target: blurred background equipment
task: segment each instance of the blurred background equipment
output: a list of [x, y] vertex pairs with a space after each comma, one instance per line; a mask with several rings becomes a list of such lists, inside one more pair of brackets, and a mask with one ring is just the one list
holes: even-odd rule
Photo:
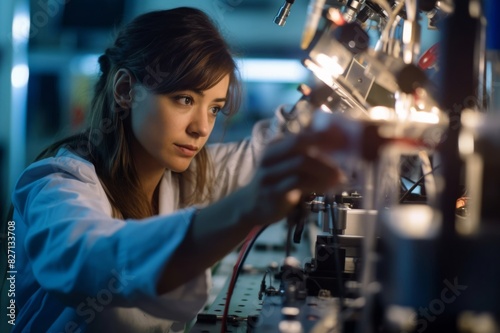
[[[186, 0], [183, 5], [201, 8], [213, 17], [236, 52], [244, 83], [244, 104], [239, 115], [226, 124], [219, 120], [211, 141], [225, 141], [245, 138], [256, 120], [273, 116], [275, 108], [286, 103], [283, 128], [287, 135], [320, 129], [331, 122], [348, 132], [350, 144], [333, 155], [348, 177], [348, 183], [327, 193], [309, 193], [283, 223], [274, 225], [249, 237], [236, 261], [236, 270], [227, 269], [236, 259], [230, 254], [214, 271], [214, 297], [190, 328], [192, 332], [226, 332], [244, 330], [251, 332], [499, 332], [500, 268], [498, 261], [500, 238], [498, 220], [500, 127], [499, 1], [493, 0], [275, 0], [216, 0], [203, 2]], [[90, 94], [97, 72], [97, 58], [111, 40], [116, 26], [145, 11], [179, 6], [176, 0], [120, 1], [93, 1], [20, 0], [0, 3], [0, 145], [1, 199], [8, 203], [8, 196], [19, 173], [44, 146], [61, 136], [81, 128], [89, 107]]]
[[[272, 19], [278, 9], [271, 0], [225, 0], [205, 1], [187, 0], [180, 3], [174, 0], [108, 0], [102, 1], [16, 0], [1, 2], [0, 9], [0, 144], [4, 152], [0, 161], [0, 192], [2, 216], [9, 203], [10, 193], [19, 174], [37, 155], [43, 148], [57, 139], [81, 129], [89, 109], [93, 83], [97, 76], [98, 67], [97, 58], [113, 40], [117, 28], [137, 15], [150, 10], [174, 8], [180, 5], [200, 8], [205, 11], [214, 19], [231, 46], [238, 61], [244, 83], [244, 102], [239, 114], [228, 122], [221, 116], [211, 137], [211, 141], [225, 141], [241, 139], [249, 135], [253, 124], [258, 120], [273, 116], [275, 108], [281, 104], [292, 104], [300, 95], [296, 88], [298, 84], [309, 81], [308, 71], [300, 63], [302, 51], [297, 47], [305, 20], [304, 15], [291, 15], [286, 24], [286, 29], [278, 29]], [[297, 13], [307, 10], [307, 3], [300, 1], [291, 8]]]
[[[455, 1], [378, 0], [324, 1], [310, 0], [308, 7], [300, 46], [306, 51], [301, 61], [314, 77], [312, 84], [299, 89], [303, 94], [288, 111], [284, 128], [289, 134], [320, 129], [328, 123], [334, 123], [348, 132], [350, 144], [334, 155], [350, 178], [346, 189], [332, 189], [330, 193], [311, 193], [287, 219], [287, 233], [281, 265], [274, 272], [274, 288], [268, 288], [264, 276], [259, 293], [258, 313], [222, 326], [206, 326], [201, 320], [194, 328], [195, 332], [211, 330], [231, 331], [246, 323], [248, 332], [499, 332], [499, 273], [497, 256], [500, 232], [497, 225], [499, 214], [495, 204], [500, 186], [494, 170], [498, 170], [499, 124], [496, 101], [498, 71], [498, 32], [490, 22], [495, 19], [497, 2], [473, 0]], [[293, 246], [304, 242], [310, 244], [310, 254], [305, 257], [292, 253]], [[430, 45], [424, 35], [427, 30], [437, 31], [437, 36]]]

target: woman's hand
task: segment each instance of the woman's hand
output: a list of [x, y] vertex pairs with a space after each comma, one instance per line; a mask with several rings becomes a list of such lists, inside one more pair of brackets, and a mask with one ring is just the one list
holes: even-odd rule
[[275, 222], [285, 217], [290, 210], [297, 204], [303, 194], [326, 192], [342, 182], [345, 177], [329, 155], [329, 153], [345, 146], [346, 141], [340, 130], [329, 125], [327, 129], [320, 131], [305, 131], [301, 133], [282, 137], [270, 143], [263, 155], [261, 162], [251, 182], [243, 188], [245, 200], [242, 204], [243, 214], [246, 221], [255, 224], [266, 224]]
[[[249, 184], [209, 206], [200, 209], [191, 222], [191, 226], [182, 243], [166, 264], [156, 289], [160, 294], [172, 290], [203, 271], [207, 267], [211, 266], [240, 243], [254, 226], [277, 222], [286, 216], [298, 203], [302, 193], [325, 192], [336, 186], [344, 176], [328, 155], [331, 152], [346, 146], [346, 140], [337, 127], [328, 126], [323, 131], [307, 132], [280, 138], [270, 143], [263, 155], [261, 162]], [[196, 262], [199, 264], [185, 266], [184, 262]], [[183, 265], [184, 269], [180, 272], [177, 268]]]

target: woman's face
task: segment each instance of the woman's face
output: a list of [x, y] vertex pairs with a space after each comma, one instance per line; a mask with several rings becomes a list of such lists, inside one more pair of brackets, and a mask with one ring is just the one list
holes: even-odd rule
[[179, 173], [186, 170], [195, 156], [205, 144], [214, 127], [217, 114], [224, 105], [226, 101], [229, 84], [229, 75], [227, 75], [210, 89], [203, 91], [186, 90], [164, 95], [154, 94], [138, 86], [133, 89], [132, 122], [132, 130], [136, 141], [132, 148], [136, 163], [140, 163], [142, 167], [165, 168]]

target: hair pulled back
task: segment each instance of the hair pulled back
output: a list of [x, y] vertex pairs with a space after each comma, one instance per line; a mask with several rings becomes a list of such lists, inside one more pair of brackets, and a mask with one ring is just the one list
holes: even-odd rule
[[[226, 43], [215, 25], [204, 12], [193, 8], [182, 7], [176, 9], [148, 12], [137, 17], [120, 30], [113, 44], [99, 57], [100, 75], [95, 85], [94, 94], [91, 105], [90, 124], [85, 134], [77, 139], [61, 141], [77, 153], [93, 163], [109, 198], [116, 216], [127, 218], [141, 218], [152, 215], [158, 210], [148, 200], [142, 190], [132, 159], [130, 147], [132, 136], [130, 121], [130, 108], [117, 105], [113, 97], [113, 78], [119, 69], [127, 69], [141, 86], [153, 93], [166, 94], [184, 90], [204, 91], [214, 86], [226, 75], [230, 75], [230, 81], [226, 104], [222, 112], [230, 116], [237, 111], [240, 101], [240, 89], [235, 62]], [[210, 190], [213, 179], [212, 164], [204, 148], [197, 155], [189, 169], [181, 174], [177, 174], [181, 193], [181, 206], [210, 201]]]

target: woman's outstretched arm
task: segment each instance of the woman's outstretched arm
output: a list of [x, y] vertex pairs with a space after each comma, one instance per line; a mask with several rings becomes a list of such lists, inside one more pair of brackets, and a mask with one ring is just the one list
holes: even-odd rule
[[165, 266], [157, 286], [160, 294], [174, 289], [212, 265], [237, 246], [245, 237], [253, 227], [280, 221], [299, 202], [302, 193], [323, 192], [331, 189], [341, 181], [342, 175], [338, 168], [328, 156], [328, 152], [344, 146], [345, 141], [340, 132], [329, 128], [321, 132], [306, 132], [296, 135], [284, 137], [271, 142], [265, 151], [260, 164], [250, 183], [210, 206], [200, 209], [193, 219], [185, 238]]

